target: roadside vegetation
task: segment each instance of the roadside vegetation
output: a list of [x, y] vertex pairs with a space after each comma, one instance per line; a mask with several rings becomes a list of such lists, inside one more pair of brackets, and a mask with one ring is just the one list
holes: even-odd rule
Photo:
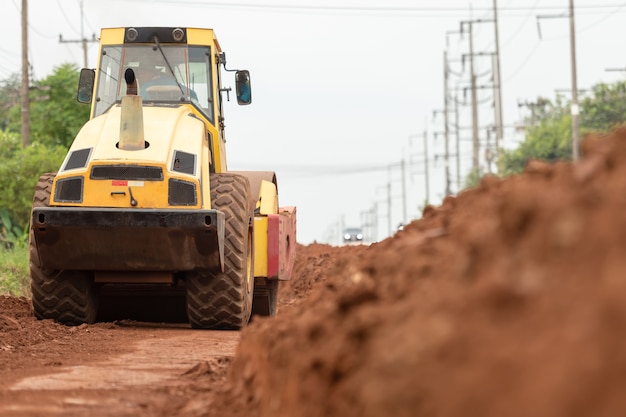
[[[558, 97], [553, 101], [549, 99], [540, 97], [536, 101], [530, 116], [523, 122], [526, 127], [525, 139], [516, 149], [501, 151], [498, 159], [499, 175], [503, 177], [521, 173], [529, 160], [534, 159], [541, 160], [549, 163], [572, 159], [572, 139], [570, 103]], [[591, 133], [607, 133], [623, 125], [626, 121], [626, 80], [610, 84], [601, 83], [594, 86], [580, 101], [580, 113], [579, 120], [580, 138], [584, 139], [585, 135]], [[485, 173], [472, 171], [465, 179], [465, 188], [476, 186]]]
[[4, 247], [0, 252], [0, 294], [9, 294], [15, 296], [30, 296], [30, 287], [28, 265], [28, 250], [27, 245], [20, 242], [8, 249]]
[[30, 297], [28, 263], [28, 226], [33, 193], [40, 175], [47, 172], [55, 172], [61, 164], [73, 139], [89, 116], [89, 107], [79, 104], [75, 99], [76, 89], [79, 72], [77, 67], [71, 64], [64, 64], [54, 69], [53, 73], [40, 81], [36, 81], [30, 91], [30, 144], [23, 146], [21, 135], [20, 78], [17, 74], [4, 81], [0, 81], [0, 191], [0, 273], [0, 294], [7, 294]]

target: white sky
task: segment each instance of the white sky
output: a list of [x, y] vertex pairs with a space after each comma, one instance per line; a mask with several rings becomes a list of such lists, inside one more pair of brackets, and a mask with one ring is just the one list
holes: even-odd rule
[[[447, 48], [453, 72], [462, 72], [461, 56], [469, 54], [468, 35], [459, 36], [460, 21], [493, 19], [493, 0], [442, 0], [435, 2], [400, 0], [297, 0], [283, 1], [241, 0], [233, 3], [225, 0], [84, 0], [84, 35], [89, 38], [102, 27], [145, 26], [213, 27], [228, 59], [227, 67], [251, 70], [253, 105], [239, 108], [233, 100], [225, 107], [229, 169], [275, 170], [278, 176], [280, 204], [298, 206], [298, 241], [307, 244], [313, 241], [338, 243], [342, 227], [360, 226], [365, 212], [378, 209], [378, 239], [388, 235], [388, 222], [394, 227], [403, 220], [400, 160], [407, 159], [406, 196], [408, 217], [416, 218], [426, 197], [423, 134], [428, 137], [430, 202], [440, 204], [444, 191], [442, 113], [433, 118], [433, 111], [443, 111], [443, 53]], [[568, 0], [498, 0], [503, 102], [506, 147], [512, 147], [524, 137], [513, 128], [529, 111], [517, 103], [535, 101], [539, 95], [553, 100], [559, 90], [569, 98], [571, 83]], [[606, 70], [625, 67], [623, 42], [626, 30], [626, 2], [614, 0], [575, 1], [578, 89], [587, 89], [600, 82], [623, 80], [626, 72]], [[59, 43], [59, 34], [66, 40], [81, 39], [80, 0], [29, 0], [29, 53], [35, 79], [45, 78], [57, 66], [70, 61], [83, 67], [83, 54], [79, 43]], [[20, 71], [20, 0], [0, 0], [0, 80]], [[460, 107], [462, 179], [471, 166], [470, 106]], [[494, 52], [494, 27], [492, 22], [474, 23], [474, 54]], [[488, 127], [493, 124], [492, 89], [479, 90], [481, 141], [486, 141]], [[475, 56], [475, 65], [480, 85], [491, 85], [491, 57]], [[460, 99], [469, 80], [469, 60], [461, 77], [451, 76], [450, 88], [460, 85]], [[89, 47], [89, 67], [95, 67], [97, 48], [95, 43]], [[456, 192], [456, 159], [451, 160], [452, 189]], [[387, 185], [391, 184], [391, 222], [388, 216]], [[456, 146], [451, 135], [450, 153]]]

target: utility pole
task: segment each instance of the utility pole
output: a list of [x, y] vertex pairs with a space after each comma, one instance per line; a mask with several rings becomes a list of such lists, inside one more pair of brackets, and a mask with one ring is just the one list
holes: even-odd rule
[[29, 116], [29, 75], [28, 52], [28, 9], [27, 0], [22, 0], [21, 21], [21, 33], [22, 47], [21, 51], [22, 59], [21, 90], [21, 124], [22, 146], [26, 147], [30, 144], [29, 133], [30, 135]]
[[462, 186], [461, 181], [461, 175], [460, 162], [461, 158], [460, 145], [459, 106], [458, 93], [458, 89], [455, 95], [455, 122], [456, 144], [456, 165], [457, 187], [457, 194], [461, 190]]
[[448, 120], [449, 104], [449, 90], [448, 85], [449, 75], [448, 66], [447, 51], [444, 50], [444, 113], [444, 131], [445, 151], [444, 155], [445, 167], [445, 196], [451, 195], [450, 182], [449, 155], [449, 124]]
[[497, 0], [493, 0], [494, 18], [495, 40], [495, 61], [494, 81], [495, 87], [495, 106], [496, 124], [495, 129], [496, 137], [496, 141], [495, 145], [496, 149], [496, 155], [499, 155], [501, 145], [503, 138], [503, 129], [504, 125], [503, 122], [502, 99], [502, 87], [500, 61], [499, 38], [498, 21]]
[[576, 59], [575, 25], [574, 14], [574, 7], [573, 0], [569, 0], [570, 33], [571, 65], [572, 98], [571, 111], [572, 123], [571, 121], [572, 129], [572, 144], [573, 152], [572, 154], [574, 162], [578, 160], [580, 156], [579, 133], [579, 108], [577, 82]]
[[425, 193], [426, 199], [425, 203], [428, 204], [430, 200], [429, 199], [430, 195], [429, 176], [429, 164], [428, 141], [428, 136], [426, 128], [423, 133], [424, 154], [425, 170]]
[[388, 236], [392, 236], [392, 213], [391, 215], [392, 205], [391, 185], [391, 181], [390, 180], [387, 184], [387, 202], [388, 218], [387, 216], [388, 224]]
[[407, 214], [407, 204], [406, 181], [406, 164], [404, 159], [402, 159], [401, 162], [401, 173], [402, 177], [401, 177], [402, 187], [402, 191], [403, 213], [403, 217], [402, 219], [403, 225], [407, 224], [408, 219]]
[[472, 22], [469, 22], [469, 40], [470, 54], [469, 55], [470, 63], [471, 91], [472, 109], [472, 140], [473, 144], [472, 161], [472, 169], [477, 173], [479, 169], [479, 147], [478, 124], [478, 108], [477, 99], [476, 76], [474, 70], [473, 32], [473, 26]]
[[88, 43], [92, 43], [97, 42], [95, 35], [96, 34], [92, 34], [92, 38], [89, 40], [85, 38], [84, 33], [84, 21], [83, 4], [83, 0], [80, 1], [81, 27], [81, 39], [75, 40], [64, 40], [61, 34], [59, 36], [59, 43], [78, 43], [82, 44], [83, 53], [84, 57], [84, 68], [88, 68]]
[[580, 113], [578, 98], [577, 76], [576, 61], [575, 19], [574, 16], [574, 5], [573, 0], [569, 0], [569, 16], [564, 14], [556, 15], [537, 15], [537, 26], [539, 38], [541, 39], [540, 19], [545, 18], [556, 18], [569, 17], [570, 29], [570, 43], [571, 65], [571, 86], [572, 93], [571, 112], [572, 144], [572, 155], [573, 161], [577, 161], [580, 156], [579, 123], [579, 111]]
[[427, 129], [424, 129], [423, 134], [414, 134], [409, 136], [409, 141], [412, 146], [412, 138], [417, 138], [422, 137], [423, 139], [424, 164], [425, 172], [425, 199], [427, 204], [428, 204], [430, 192], [429, 179], [429, 168], [428, 147], [428, 143]]

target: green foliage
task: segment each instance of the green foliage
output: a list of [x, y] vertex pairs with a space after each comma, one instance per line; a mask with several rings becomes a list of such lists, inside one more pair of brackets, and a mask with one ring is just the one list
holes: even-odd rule
[[0, 206], [8, 211], [8, 215], [21, 229], [28, 224], [34, 190], [40, 175], [46, 172], [56, 172], [61, 165], [67, 150], [62, 146], [50, 147], [44, 146], [38, 143], [34, 143], [23, 149], [20, 140], [16, 134], [0, 132], [0, 187], [3, 191], [0, 195]]
[[466, 189], [473, 188], [479, 185], [480, 181], [482, 177], [482, 172], [479, 167], [478, 169], [472, 169], [468, 174], [465, 179], [463, 188]]
[[8, 294], [16, 296], [30, 296], [30, 279], [28, 261], [28, 246], [25, 244], [16, 244], [12, 250], [5, 250], [0, 248], [0, 294]]
[[581, 103], [580, 125], [583, 132], [596, 131], [607, 131], [612, 130], [626, 121], [626, 81], [610, 84], [599, 83], [593, 87], [591, 96], [584, 99]]
[[542, 120], [538, 126], [531, 127], [528, 131], [525, 141], [515, 150], [503, 152], [499, 163], [503, 168], [501, 174], [508, 175], [522, 172], [527, 163], [531, 159], [538, 159], [550, 162], [554, 162], [558, 160], [566, 160], [571, 158], [572, 151], [571, 144], [571, 115]]
[[74, 65], [66, 64], [55, 69], [53, 74], [38, 82], [30, 91], [30, 119], [31, 145], [23, 149], [20, 135], [21, 127], [21, 109], [19, 91], [19, 76], [14, 75], [0, 83], [0, 188], [2, 192], [0, 196], [0, 293], [26, 296], [30, 296], [29, 283], [27, 233], [34, 189], [41, 174], [57, 171], [66, 155], [67, 149], [80, 129], [89, 117], [89, 108], [76, 102], [75, 95], [78, 78], [78, 70]]
[[15, 222], [11, 218], [7, 209], [5, 208], [0, 208], [0, 242], [4, 247], [8, 249], [14, 246], [15, 242], [21, 239], [23, 240], [24, 234], [23, 229]]
[[[53, 74], [37, 82], [30, 92], [30, 142], [42, 144], [48, 146], [55, 146], [59, 145], [68, 148], [71, 144], [79, 130], [89, 118], [89, 107], [76, 102], [76, 92], [80, 70], [73, 64], [64, 64], [55, 68]], [[17, 133], [21, 131], [21, 108], [18, 101], [9, 109], [6, 126], [9, 130]], [[0, 106], [2, 103], [3, 90], [0, 89]], [[7, 89], [6, 94], [10, 94]]]
[[[526, 124], [531, 126], [527, 129], [526, 139], [517, 149], [503, 152], [500, 157], [498, 164], [501, 169], [501, 175], [508, 175], [522, 172], [527, 163], [531, 159], [537, 159], [549, 162], [571, 159], [572, 150], [571, 143], [571, 119], [569, 103], [563, 103], [559, 98], [555, 103], [543, 98], [539, 98], [532, 111], [532, 115], [526, 120]], [[607, 132], [626, 122], [626, 82], [622, 81], [612, 84], [599, 84], [593, 87], [591, 95], [582, 100], [580, 104], [581, 110], [579, 119], [580, 133], [582, 139], [587, 132]]]
[[13, 107], [19, 108], [20, 102], [20, 81], [19, 74], [12, 74], [9, 78], [0, 82], [0, 130], [4, 130], [8, 128], [11, 122], [10, 111]]
[[31, 142], [36, 142], [50, 146], [58, 145], [68, 148], [71, 144], [79, 130], [89, 118], [89, 107], [76, 102], [76, 89], [78, 84], [79, 72], [78, 68], [72, 64], [64, 64], [54, 70], [53, 74], [40, 81], [33, 93], [33, 102], [31, 106]]

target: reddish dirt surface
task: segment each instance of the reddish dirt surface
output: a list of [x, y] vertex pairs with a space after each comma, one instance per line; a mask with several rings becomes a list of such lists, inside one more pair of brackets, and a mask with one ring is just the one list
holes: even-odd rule
[[331, 247], [317, 244], [299, 246], [293, 280], [281, 286], [278, 317], [257, 319], [240, 333], [192, 331], [184, 327], [123, 321], [70, 328], [33, 318], [27, 299], [0, 297], [0, 415], [260, 416], [614, 416], [626, 414], [626, 246], [626, 134], [626, 130], [585, 140], [584, 159], [577, 165], [530, 163], [524, 174], [504, 180], [486, 177], [478, 187], [445, 200], [441, 207], [427, 207], [421, 220], [412, 223], [392, 238], [370, 246]]

